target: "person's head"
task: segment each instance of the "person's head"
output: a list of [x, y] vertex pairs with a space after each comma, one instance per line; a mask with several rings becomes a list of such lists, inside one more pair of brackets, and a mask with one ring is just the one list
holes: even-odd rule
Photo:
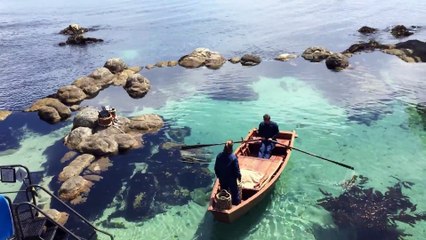
[[225, 144], [224, 149], [223, 151], [227, 153], [232, 153], [233, 151], [233, 142], [232, 140], [228, 140]]
[[270, 115], [268, 114], [264, 114], [263, 119], [265, 124], [269, 124], [270, 122]]

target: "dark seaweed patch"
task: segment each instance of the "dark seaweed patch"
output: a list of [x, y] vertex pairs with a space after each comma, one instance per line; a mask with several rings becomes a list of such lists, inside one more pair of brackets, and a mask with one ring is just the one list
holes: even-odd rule
[[[330, 212], [336, 225], [339, 227], [339, 232], [347, 232], [356, 239], [400, 239], [409, 235], [402, 230], [397, 228], [397, 221], [406, 223], [413, 227], [416, 222], [422, 220], [426, 220], [426, 214], [422, 213], [416, 212], [416, 205], [411, 202], [408, 196], [402, 194], [402, 188], [411, 188], [414, 183], [400, 180], [394, 185], [388, 188], [386, 192], [383, 193], [377, 190], [365, 186], [369, 179], [360, 175], [358, 184], [352, 186], [340, 195], [335, 197], [328, 193], [321, 190], [325, 197], [317, 201], [319, 205]], [[314, 226], [314, 233], [317, 237], [326, 236], [325, 232], [334, 232], [330, 229], [324, 229], [318, 226]]]

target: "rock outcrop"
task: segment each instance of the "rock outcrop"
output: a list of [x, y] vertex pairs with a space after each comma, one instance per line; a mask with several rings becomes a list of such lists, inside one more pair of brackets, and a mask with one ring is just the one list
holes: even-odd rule
[[228, 60], [229, 61], [234, 64], [238, 63], [242, 60], [241, 59], [240, 57], [233, 57]]
[[340, 53], [332, 53], [326, 60], [326, 65], [328, 69], [338, 71], [342, 70], [349, 66], [349, 62], [347, 57], [344, 55]]
[[93, 107], [85, 107], [87, 108], [83, 108], [75, 117], [73, 121], [73, 128], [84, 127], [90, 128], [92, 129], [96, 127], [97, 126], [98, 116], [99, 114], [98, 109], [97, 109]]
[[282, 61], [289, 61], [289, 60], [297, 58], [297, 55], [293, 54], [283, 53], [285, 54], [281, 54], [274, 58], [275, 60]]
[[322, 47], [314, 46], [316, 47], [310, 47], [305, 50], [302, 54], [302, 57], [306, 60], [313, 62], [319, 62], [328, 58], [332, 53], [332, 52]]
[[143, 76], [139, 74], [134, 74], [134, 75], [128, 78], [126, 84], [124, 88], [127, 92], [132, 98], [141, 98], [145, 96], [148, 92], [150, 89], [150, 83], [148, 79]]
[[69, 165], [65, 167], [59, 175], [58, 177], [59, 181], [63, 182], [74, 176], [78, 176], [82, 173], [84, 169], [90, 165], [95, 159], [95, 156], [94, 156], [90, 154], [82, 154], [73, 160]]
[[258, 56], [251, 54], [246, 54], [242, 56], [240, 62], [243, 66], [255, 66], [261, 63], [261, 58]]
[[30, 108], [24, 110], [30, 112], [34, 111], [38, 111], [41, 119], [51, 123], [55, 123], [68, 118], [71, 116], [71, 110], [65, 105], [62, 102], [55, 98], [45, 98], [37, 100]]
[[11, 113], [12, 115], [12, 112], [10, 111], [0, 110], [0, 121], [2, 121], [6, 119]]
[[58, 210], [54, 209], [45, 209], [47, 210], [43, 210], [48, 216], [61, 225], [65, 225], [68, 220], [69, 216], [69, 214], [65, 212], [59, 212]]
[[122, 59], [118, 58], [110, 58], [112, 59], [108, 59], [104, 65], [104, 67], [110, 70], [110, 72], [116, 74], [116, 73], [120, 73], [129, 67], [127, 65]]
[[75, 34], [77, 35], [73, 35], [69, 36], [66, 42], [61, 42], [60, 41], [59, 46], [72, 45], [85, 45], [99, 42], [103, 42], [105, 40], [91, 37], [85, 37], [84, 35], [80, 34]]
[[398, 26], [394, 26], [391, 30], [391, 34], [396, 38], [401, 38], [409, 36], [413, 34], [414, 34], [411, 29], [409, 29], [403, 25], [396, 25]]
[[178, 62], [179, 65], [186, 68], [197, 68], [202, 66], [206, 66], [208, 68], [213, 69], [217, 69], [221, 67], [226, 61], [226, 59], [221, 55], [217, 52], [211, 51], [209, 49], [205, 48], [197, 48], [191, 53], [180, 58]]
[[82, 89], [74, 85], [69, 85], [67, 86], [61, 87], [57, 92], [57, 96], [59, 100], [63, 103], [67, 105], [72, 105], [77, 104], [84, 100], [87, 96]]
[[59, 32], [60, 34], [69, 35], [73, 35], [82, 34], [89, 31], [89, 29], [87, 28], [81, 27], [80, 25], [76, 24], [70, 24], [69, 26]]

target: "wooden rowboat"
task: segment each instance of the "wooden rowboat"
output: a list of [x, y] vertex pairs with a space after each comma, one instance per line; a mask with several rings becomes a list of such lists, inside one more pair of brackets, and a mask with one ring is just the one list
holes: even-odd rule
[[[245, 214], [262, 200], [275, 184], [286, 166], [291, 154], [291, 150], [277, 144], [273, 150], [270, 159], [263, 159], [257, 157], [261, 143], [258, 141], [248, 141], [257, 138], [257, 129], [252, 129], [244, 140], [250, 142], [245, 142], [238, 147], [234, 153], [238, 158], [240, 169], [242, 176], [242, 201], [238, 206], [233, 205], [231, 209], [227, 210], [220, 210], [215, 207], [216, 203], [215, 196], [219, 192], [220, 188], [218, 179], [216, 179], [212, 192], [208, 209], [214, 216], [215, 219], [222, 222], [231, 223]], [[277, 142], [289, 146], [293, 148], [294, 140], [297, 136], [295, 131], [280, 131], [276, 139]]]

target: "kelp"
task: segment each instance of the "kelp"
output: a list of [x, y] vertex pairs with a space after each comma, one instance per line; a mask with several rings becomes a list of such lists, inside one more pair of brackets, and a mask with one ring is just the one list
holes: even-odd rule
[[393, 186], [387, 187], [387, 191], [383, 193], [380, 191], [370, 187], [366, 187], [366, 183], [368, 182], [368, 178], [361, 175], [358, 182], [346, 189], [343, 193], [338, 196], [333, 196], [332, 194], [320, 189], [325, 197], [317, 201], [318, 204], [331, 213], [334, 223], [341, 229], [356, 231], [355, 232], [356, 239], [401, 239], [405, 236], [410, 236], [402, 230], [397, 228], [397, 222], [402, 222], [408, 224], [413, 227], [417, 221], [426, 220], [426, 215], [424, 212], [420, 213], [417, 210], [417, 205], [412, 203], [408, 196], [404, 195], [402, 191], [403, 188], [411, 189], [415, 183], [399, 180]]

